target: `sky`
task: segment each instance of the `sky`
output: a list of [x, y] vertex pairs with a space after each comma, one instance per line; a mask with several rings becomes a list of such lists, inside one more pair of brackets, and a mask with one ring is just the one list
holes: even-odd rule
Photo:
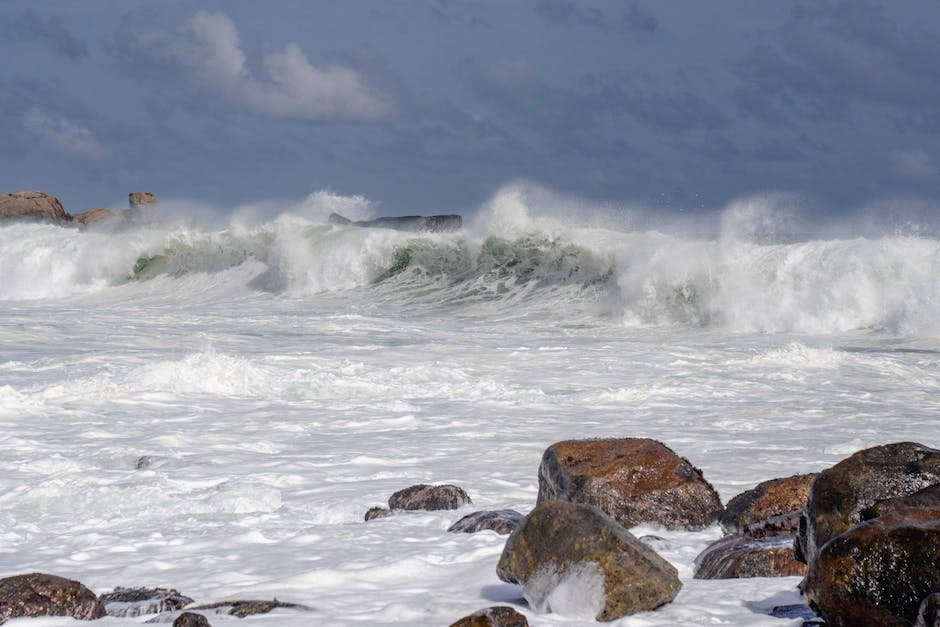
[[750, 1], [434, 0], [273, 0], [267, 1], [1, 0], [0, 9], [0, 191], [39, 189], [56, 195], [73, 214], [97, 206], [120, 206], [128, 192], [142, 190], [224, 206], [269, 199], [296, 199], [322, 189], [370, 198], [387, 214], [470, 212], [506, 184], [521, 180], [614, 206], [634, 204], [664, 211], [712, 212], [739, 198], [767, 192], [795, 193], [832, 215], [877, 201], [928, 203], [940, 196], [940, 3], [924, 0], [905, 2]]

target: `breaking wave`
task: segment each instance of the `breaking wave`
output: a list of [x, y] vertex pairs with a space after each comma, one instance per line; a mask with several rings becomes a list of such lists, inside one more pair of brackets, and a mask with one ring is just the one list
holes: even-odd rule
[[588, 315], [603, 323], [692, 327], [718, 327], [739, 332], [793, 332], [826, 334], [862, 329], [899, 334], [934, 334], [940, 324], [940, 241], [913, 233], [858, 237], [774, 237], [774, 212], [755, 210], [753, 203], [733, 206], [723, 214], [718, 233], [691, 235], [639, 227], [621, 212], [615, 221], [596, 208], [577, 207], [578, 222], [562, 217], [571, 207], [539, 213], [539, 199], [511, 187], [499, 193], [460, 232], [419, 234], [325, 224], [321, 216], [292, 210], [249, 225], [233, 222], [220, 229], [174, 226], [145, 228], [118, 233], [82, 232], [48, 225], [18, 224], [0, 227], [0, 300], [20, 301], [92, 295], [158, 281], [169, 297], [182, 298], [201, 281], [232, 284], [231, 288], [278, 298], [318, 299], [321, 295], [356, 294], [357, 298], [429, 311], [487, 306], [492, 311], [564, 317]]

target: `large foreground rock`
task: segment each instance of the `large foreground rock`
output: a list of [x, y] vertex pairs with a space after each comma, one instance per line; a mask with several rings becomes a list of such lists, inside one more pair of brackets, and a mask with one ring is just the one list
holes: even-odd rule
[[40, 191], [19, 191], [0, 194], [0, 223], [10, 221], [45, 222], [62, 225], [70, 223], [71, 218], [56, 197]]
[[42, 573], [32, 573], [0, 579], [0, 624], [13, 617], [59, 616], [67, 616], [82, 620], [91, 620], [103, 617], [105, 613], [103, 605], [94, 593], [79, 582], [61, 577]]
[[637, 438], [620, 439], [572, 440], [557, 442], [545, 451], [539, 469], [539, 485], [538, 502], [557, 500], [596, 506], [626, 528], [647, 522], [671, 529], [702, 529], [713, 523], [723, 510], [719, 496], [696, 467], [656, 440]]
[[719, 518], [719, 522], [726, 533], [734, 533], [771, 518], [803, 509], [806, 504], [811, 486], [818, 473], [811, 473], [764, 481], [753, 488], [735, 496], [730, 500]]
[[862, 520], [861, 512], [882, 500], [906, 496], [940, 482], [940, 451], [911, 441], [879, 446], [860, 451], [821, 473], [813, 483], [808, 497], [806, 509], [794, 547], [797, 559], [811, 565], [821, 547]]
[[501, 580], [522, 585], [524, 596], [537, 612], [553, 611], [563, 614], [588, 615], [602, 621], [610, 621], [636, 612], [652, 610], [672, 601], [681, 588], [676, 569], [614, 520], [595, 507], [552, 500], [540, 502], [507, 541], [497, 567], [497, 574]]
[[908, 627], [914, 623], [923, 599], [940, 588], [940, 506], [900, 508], [854, 526], [821, 546], [815, 559], [809, 564], [809, 572], [801, 587], [811, 607], [832, 627]]

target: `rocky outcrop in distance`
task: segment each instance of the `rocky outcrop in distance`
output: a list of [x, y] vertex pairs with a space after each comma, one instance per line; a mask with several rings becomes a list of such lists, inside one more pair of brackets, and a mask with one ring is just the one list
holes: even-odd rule
[[0, 194], [0, 224], [10, 222], [37, 222], [82, 228], [86, 228], [92, 225], [117, 227], [150, 222], [156, 218], [158, 205], [156, 196], [149, 192], [133, 192], [129, 194], [129, 208], [125, 211], [114, 211], [101, 207], [75, 214], [68, 214], [56, 196], [35, 190], [4, 193]]

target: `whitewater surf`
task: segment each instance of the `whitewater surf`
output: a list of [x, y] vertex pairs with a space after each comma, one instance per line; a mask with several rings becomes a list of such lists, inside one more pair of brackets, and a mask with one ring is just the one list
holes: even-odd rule
[[[542, 206], [509, 189], [452, 232], [414, 233], [325, 223], [330, 210], [367, 221], [376, 211], [362, 200], [323, 195], [300, 207], [243, 211], [212, 226], [172, 220], [115, 234], [24, 223], [0, 226], [0, 460], [0, 569], [8, 573], [44, 571], [80, 580], [100, 594], [117, 586], [170, 586], [201, 602], [274, 597], [313, 609], [251, 617], [257, 625], [445, 625], [486, 605], [512, 604], [538, 625], [591, 623], [527, 608], [518, 587], [498, 581], [494, 569], [506, 538], [491, 532], [447, 534], [456, 519], [478, 509], [530, 510], [535, 504], [538, 462], [547, 445], [570, 437], [648, 437], [661, 440], [702, 470], [724, 501], [763, 480], [822, 469], [863, 447], [908, 439], [934, 446], [940, 386], [940, 240], [927, 234], [896, 233], [790, 236], [729, 227], [743, 223], [730, 212], [724, 228], [707, 234], [664, 228], [637, 228], [610, 220], [568, 222], [543, 214]], [[694, 558], [722, 532], [716, 525], [698, 533], [639, 527], [632, 532], [659, 536], [656, 550], [677, 568], [684, 587], [674, 604], [620, 620], [617, 625], [796, 625], [768, 614], [774, 606], [800, 602], [795, 578], [706, 581], [692, 579]], [[404, 513], [366, 523], [362, 516], [394, 492], [415, 483], [454, 483], [466, 489], [474, 504], [456, 511]], [[132, 625], [145, 619], [108, 618], [108, 625]], [[66, 619], [43, 618], [27, 624], [62, 625]]]

